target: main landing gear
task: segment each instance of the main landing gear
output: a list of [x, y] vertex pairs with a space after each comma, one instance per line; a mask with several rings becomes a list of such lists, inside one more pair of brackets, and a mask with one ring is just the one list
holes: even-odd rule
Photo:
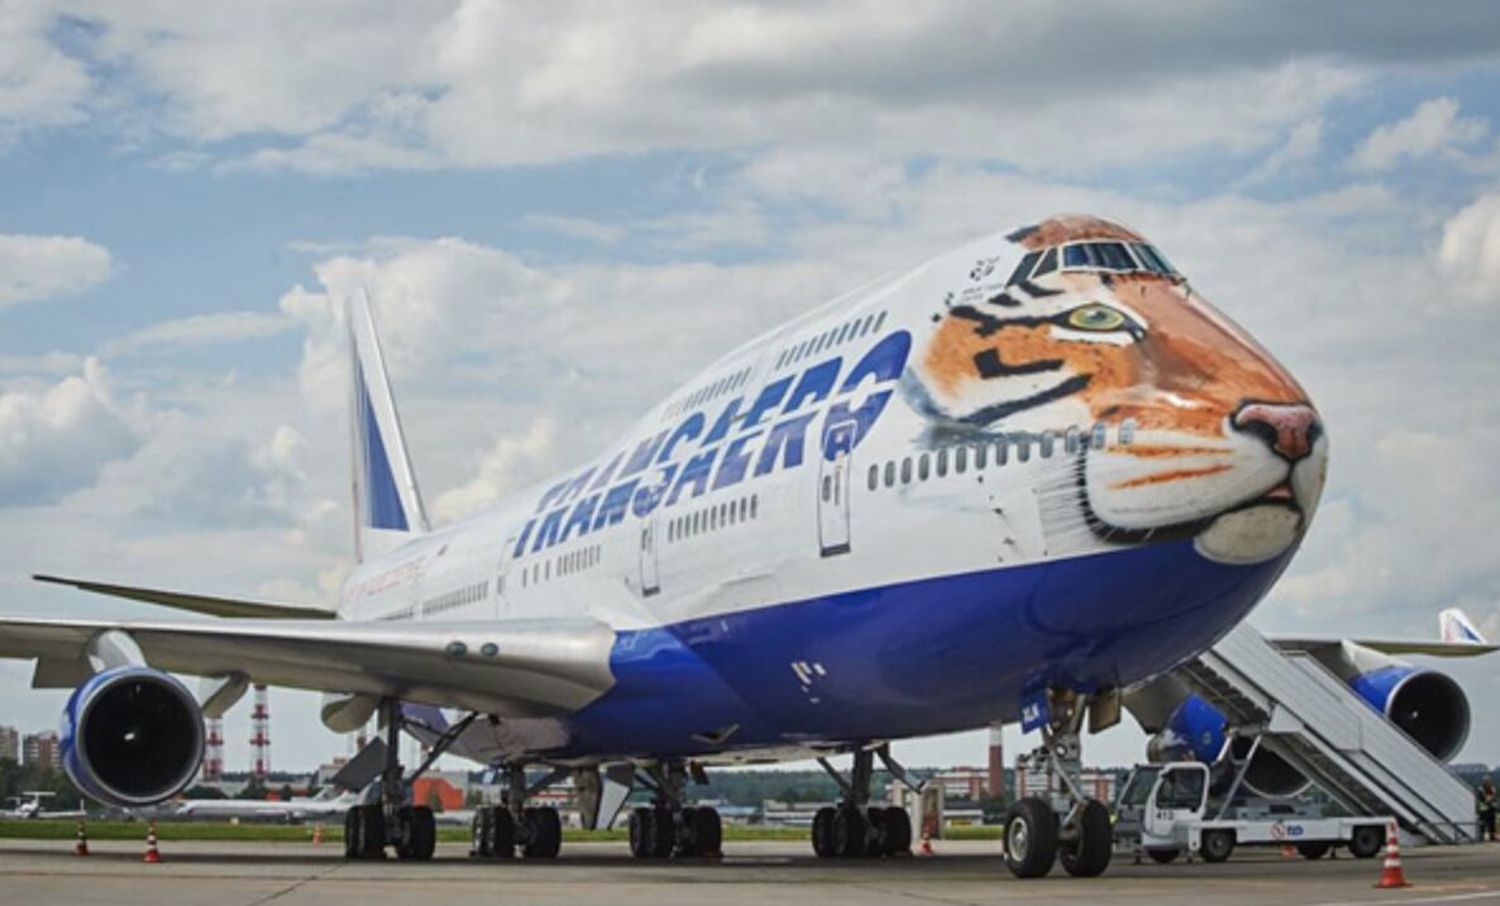
[[366, 794], [367, 802], [346, 810], [344, 825], [344, 855], [350, 859], [384, 859], [386, 846], [392, 847], [399, 859], [424, 861], [433, 858], [436, 842], [436, 825], [431, 807], [412, 803], [412, 783], [434, 763], [468, 727], [478, 715], [473, 713], [444, 732], [433, 745], [430, 755], [410, 776], [405, 776], [399, 761], [399, 743], [403, 720], [400, 701], [386, 698], [380, 705], [383, 723], [387, 733], [385, 744], [385, 761], [378, 784], [372, 784]]
[[815, 815], [812, 828], [812, 843], [815, 854], [821, 858], [854, 858], [910, 855], [912, 838], [910, 818], [905, 808], [869, 806], [873, 761], [877, 754], [897, 778], [905, 779], [905, 771], [890, 758], [887, 748], [883, 746], [876, 750], [855, 750], [850, 774], [847, 779], [823, 758], [817, 760], [839, 785], [842, 795], [839, 805], [822, 807]]
[[[683, 802], [688, 771], [681, 762], [652, 764], [639, 779], [654, 792], [651, 806], [634, 808], [629, 815], [629, 844], [632, 855], [641, 859], [661, 859], [673, 856], [714, 858], [722, 855], [722, 823], [718, 811], [711, 807], [684, 806]], [[695, 779], [699, 784], [707, 782], [699, 769], [695, 769]]]
[[554, 807], [528, 807], [525, 802], [532, 796], [564, 777], [566, 772], [558, 768], [536, 783], [528, 786], [523, 764], [506, 767], [506, 789], [502, 805], [482, 807], [476, 810], [471, 826], [472, 841], [470, 855], [478, 858], [511, 859], [519, 853], [525, 859], [553, 859], [559, 854], [562, 839], [562, 828], [559, 814]]
[[1047, 795], [1022, 798], [1009, 811], [1003, 829], [1002, 844], [1007, 867], [1017, 878], [1038, 878], [1049, 873], [1057, 860], [1071, 876], [1092, 877], [1102, 874], [1109, 864], [1113, 847], [1113, 830], [1108, 809], [1101, 801], [1083, 796], [1077, 781], [1081, 768], [1079, 731], [1086, 713], [1091, 715], [1091, 729], [1096, 732], [1118, 719], [1118, 698], [1100, 698], [1089, 704], [1083, 696], [1063, 689], [1048, 693], [1048, 721], [1042, 729], [1043, 746], [1019, 759], [1020, 765], [1047, 777]]

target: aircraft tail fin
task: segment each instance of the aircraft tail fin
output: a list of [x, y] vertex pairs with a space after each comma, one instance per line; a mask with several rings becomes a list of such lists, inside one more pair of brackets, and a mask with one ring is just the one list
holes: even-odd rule
[[1444, 642], [1464, 644], [1487, 645], [1487, 641], [1464, 612], [1456, 607], [1443, 610], [1439, 615], [1440, 637]]
[[407, 450], [394, 398], [391, 390], [368, 297], [362, 288], [347, 304], [352, 358], [351, 396], [353, 483], [356, 558], [361, 561], [390, 550], [430, 529]]

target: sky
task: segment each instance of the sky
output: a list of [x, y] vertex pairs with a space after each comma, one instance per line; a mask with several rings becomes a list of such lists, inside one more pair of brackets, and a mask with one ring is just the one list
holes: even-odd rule
[[[167, 617], [161, 609], [33, 584], [27, 576], [44, 571], [209, 593], [328, 605], [351, 562], [341, 298], [366, 285], [376, 308], [415, 466], [436, 521], [450, 521], [595, 453], [692, 372], [753, 335], [880, 273], [917, 264], [965, 240], [1063, 212], [1093, 212], [1143, 230], [1206, 297], [1252, 332], [1297, 376], [1325, 417], [1333, 449], [1329, 485], [1302, 552], [1251, 620], [1268, 633], [1431, 637], [1440, 608], [1461, 605], [1489, 635], [1500, 638], [1500, 395], [1500, 6], [1490, 2], [756, 3], [265, 2], [253, 4], [0, 1], [0, 615]], [[274, 763], [307, 768], [347, 747], [317, 722], [315, 695], [272, 690]], [[1461, 759], [1500, 762], [1500, 668], [1483, 659], [1449, 666], [1475, 703], [1476, 725]], [[53, 727], [65, 694], [28, 691], [30, 665], [0, 661], [0, 724]], [[908, 763], [983, 763], [982, 732], [896, 746]], [[1142, 736], [1129, 722], [1085, 743], [1088, 761], [1124, 765], [1142, 758]], [[228, 766], [248, 765], [248, 703], [227, 718]]]

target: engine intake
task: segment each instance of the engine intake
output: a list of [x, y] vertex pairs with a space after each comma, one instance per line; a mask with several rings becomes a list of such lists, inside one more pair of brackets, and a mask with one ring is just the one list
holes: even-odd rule
[[178, 680], [163, 672], [144, 667], [122, 667], [99, 673], [75, 690], [62, 714], [60, 746], [65, 770], [80, 790], [101, 803], [122, 807], [146, 806], [166, 800], [185, 789], [193, 780], [203, 757], [204, 735], [202, 716], [196, 700]]
[[1457, 754], [1467, 739], [1471, 717], [1467, 698], [1455, 680], [1444, 674], [1403, 664], [1397, 664], [1354, 677], [1350, 682], [1351, 687], [1374, 708], [1379, 711], [1437, 759], [1447, 761]]

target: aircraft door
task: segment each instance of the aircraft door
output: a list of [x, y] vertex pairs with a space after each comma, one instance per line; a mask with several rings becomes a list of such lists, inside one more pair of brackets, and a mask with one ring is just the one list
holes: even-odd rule
[[509, 614], [512, 591], [510, 587], [512, 569], [513, 553], [516, 540], [515, 535], [506, 539], [501, 554], [494, 587], [494, 617], [503, 618]]
[[819, 533], [821, 555], [826, 557], [849, 552], [851, 531], [850, 480], [852, 473], [851, 453], [856, 424], [846, 423], [831, 426], [825, 431], [819, 463], [817, 498]]
[[639, 529], [639, 546], [641, 591], [643, 596], [650, 596], [659, 592], [659, 510], [653, 510], [650, 516], [642, 520]]

